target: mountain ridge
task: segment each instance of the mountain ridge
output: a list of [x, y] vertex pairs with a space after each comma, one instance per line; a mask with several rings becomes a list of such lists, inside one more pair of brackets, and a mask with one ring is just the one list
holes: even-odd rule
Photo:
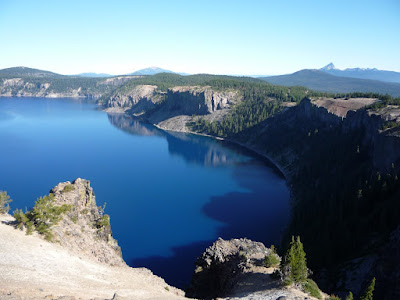
[[336, 68], [332, 62], [327, 65], [318, 70], [320, 70], [332, 75], [343, 77], [353, 78], [366, 79], [377, 80], [385, 82], [389, 82], [400, 83], [400, 72], [391, 71], [385, 70], [380, 70], [376, 68], [347, 68], [343, 70]]
[[2, 69], [0, 69], [0, 76], [7, 76], [11, 77], [13, 76], [30, 77], [40, 77], [38, 78], [47, 77], [65, 77], [65, 75], [63, 75], [49, 71], [32, 68], [21, 66], [17, 66], [19, 67], [14, 67]]
[[[325, 71], [314, 69], [304, 69], [291, 74], [267, 77], [259, 78], [272, 84], [288, 86], [304, 86], [311, 89], [322, 92], [339, 93], [350, 93], [355, 92], [387, 94], [396, 97], [400, 96], [400, 83], [386, 82], [376, 80], [344, 77], [336, 76]], [[331, 68], [330, 70], [335, 70]]]
[[129, 75], [154, 75], [160, 73], [170, 73], [179, 74], [170, 70], [165, 69], [153, 66], [154, 67], [151, 67], [140, 69], [131, 73], [126, 74]]

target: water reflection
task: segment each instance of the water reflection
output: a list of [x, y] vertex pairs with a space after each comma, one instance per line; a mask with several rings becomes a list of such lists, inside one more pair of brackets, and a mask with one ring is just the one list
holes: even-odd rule
[[133, 117], [123, 114], [108, 114], [108, 119], [111, 124], [116, 127], [124, 131], [135, 135], [146, 136], [163, 136], [162, 132], [154, 126], [139, 121]]
[[227, 151], [226, 144], [208, 137], [204, 137], [196, 135], [178, 132], [164, 131], [157, 128], [150, 124], [147, 124], [131, 116], [123, 114], [108, 114], [108, 119], [112, 125], [122, 130], [131, 134], [143, 136], [159, 136], [165, 138], [168, 143], [168, 150], [171, 155], [176, 155], [184, 158], [186, 162], [198, 164], [204, 166], [216, 167], [221, 166], [231, 165], [238, 162], [247, 160], [247, 157], [238, 151]]

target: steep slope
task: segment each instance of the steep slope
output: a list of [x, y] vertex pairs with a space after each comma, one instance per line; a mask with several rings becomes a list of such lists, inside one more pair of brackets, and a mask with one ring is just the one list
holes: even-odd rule
[[[287, 86], [303, 86], [318, 91], [336, 93], [347, 93], [356, 92], [388, 94], [395, 97], [400, 97], [400, 83], [391, 83], [374, 80], [335, 76], [320, 70], [302, 70], [292, 74], [260, 78], [270, 83]], [[332, 68], [328, 71], [331, 72]]]
[[[332, 292], [340, 291], [345, 288], [339, 285], [331, 286], [338, 278], [338, 267], [345, 261], [370, 254], [378, 253], [390, 234], [399, 224], [398, 219], [400, 187], [398, 176], [400, 172], [400, 143], [398, 122], [399, 118], [399, 108], [395, 106], [371, 110], [362, 109], [343, 111], [343, 104], [339, 100], [336, 108], [332, 107], [333, 99], [322, 102], [308, 99], [293, 107], [236, 136], [235, 140], [271, 157], [281, 166], [286, 174], [294, 196], [291, 223], [288, 229], [288, 235], [301, 235], [311, 268], [315, 271], [325, 268], [325, 273], [319, 273], [321, 287]], [[352, 285], [353, 292], [361, 291], [372, 275], [378, 277], [378, 271], [364, 268], [361, 263], [350, 264], [352, 269], [360, 271]], [[376, 282], [380, 292], [393, 289], [389, 282], [380, 279]], [[390, 264], [397, 264], [395, 257]], [[326, 276], [329, 269], [332, 277]], [[400, 296], [397, 290], [396, 297]]]
[[162, 100], [162, 95], [156, 92], [157, 86], [151, 85], [137, 85], [127, 93], [115, 92], [112, 97], [107, 99], [103, 104], [106, 108], [106, 112], [123, 112], [128, 110], [132, 113], [137, 114], [147, 111], [155, 107], [156, 104]]
[[398, 72], [382, 70], [379, 70], [375, 68], [369, 69], [371, 68], [349, 68], [342, 70], [338, 69], [331, 63], [326, 66], [320, 69], [320, 70], [335, 76], [344, 77], [375, 80], [387, 82], [391, 82], [400, 83], [400, 73]]
[[37, 234], [27, 235], [22, 231], [14, 228], [14, 218], [8, 215], [0, 215], [0, 290], [0, 299], [63, 299], [67, 297], [83, 299], [111, 299], [116, 292], [123, 299], [183, 299], [183, 292], [168, 285], [160, 278], [154, 275], [148, 270], [143, 268], [135, 269], [126, 266], [122, 259], [118, 245], [112, 237], [109, 225], [96, 222], [101, 218], [98, 212], [93, 192], [88, 181], [81, 179], [77, 179], [73, 183], [67, 182], [58, 184], [52, 191], [55, 196], [55, 205], [72, 204], [72, 209], [64, 217], [60, 224], [52, 229], [56, 243], [50, 243]]

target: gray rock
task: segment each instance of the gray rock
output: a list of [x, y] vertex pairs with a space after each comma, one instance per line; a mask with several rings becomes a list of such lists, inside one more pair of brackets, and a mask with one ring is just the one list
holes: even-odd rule
[[249, 269], [262, 265], [265, 257], [271, 251], [261, 243], [245, 239], [234, 239], [227, 241], [220, 238], [197, 259], [195, 266], [195, 271], [190, 286], [187, 290], [187, 296], [195, 298], [208, 299], [219, 297], [224, 297], [231, 293], [234, 286], [242, 279], [246, 278], [245, 272]]
[[52, 228], [56, 241], [76, 254], [84, 256], [105, 263], [112, 265], [125, 265], [122, 257], [122, 253], [117, 241], [113, 238], [109, 220], [109, 216], [103, 214], [102, 210], [97, 206], [94, 193], [89, 181], [79, 178], [71, 183], [70, 181], [60, 183], [49, 192], [55, 196], [55, 205], [60, 206], [64, 204], [71, 205], [71, 210], [65, 214], [60, 223]]

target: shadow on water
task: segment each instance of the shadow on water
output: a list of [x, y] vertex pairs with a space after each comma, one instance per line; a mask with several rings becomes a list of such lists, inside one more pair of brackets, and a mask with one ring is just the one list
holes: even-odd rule
[[128, 262], [129, 265], [133, 267], [145, 267], [151, 270], [155, 274], [162, 277], [169, 284], [182, 289], [189, 285], [195, 266], [195, 261], [204, 251], [204, 250], [215, 241], [203, 241], [179, 247], [172, 248], [173, 255], [169, 257], [154, 256], [150, 257], [134, 259]]
[[283, 180], [275, 174], [269, 171], [266, 166], [255, 160], [249, 162], [243, 163], [234, 169], [234, 178], [237, 183], [247, 191], [243, 192], [231, 192], [221, 196], [213, 196], [208, 203], [204, 205], [203, 211], [207, 216], [224, 224], [219, 230], [220, 236], [224, 238], [235, 238], [246, 237], [253, 240], [263, 242], [268, 246], [272, 244], [278, 244], [284, 229], [289, 220], [289, 192]]
[[[271, 162], [247, 149], [228, 142], [220, 141], [205, 137], [181, 133], [162, 131], [149, 124], [145, 124], [125, 115], [109, 115], [109, 121], [115, 126], [130, 134], [158, 136], [165, 138], [168, 143], [168, 150], [170, 154], [179, 156], [189, 163], [210, 167], [231, 166], [233, 179], [239, 186], [241, 190], [229, 192], [223, 195], [211, 196], [202, 208], [204, 215], [223, 224], [217, 228], [217, 235], [225, 239], [246, 237], [270, 245], [279, 243], [281, 235], [289, 220], [289, 192], [283, 177]], [[194, 264], [198, 256], [218, 238], [213, 240], [201, 241], [182, 246], [171, 248], [172, 255], [168, 257], [156, 256], [133, 259], [128, 262], [132, 267], [145, 267], [162, 277], [170, 284], [182, 288], [188, 285], [194, 270]]]

